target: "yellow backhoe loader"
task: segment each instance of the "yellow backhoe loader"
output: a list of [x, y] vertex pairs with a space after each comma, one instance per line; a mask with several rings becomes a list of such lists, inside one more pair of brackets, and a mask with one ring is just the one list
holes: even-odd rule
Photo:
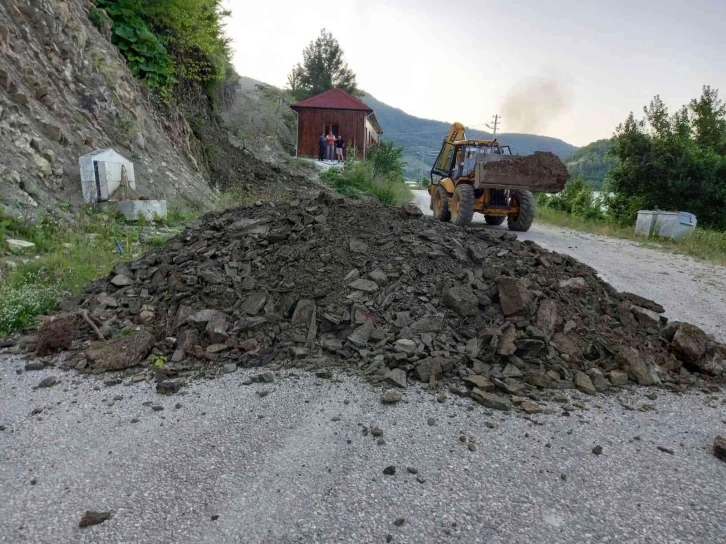
[[532, 190], [558, 192], [562, 190], [569, 176], [567, 169], [557, 156], [548, 152], [538, 152], [526, 156], [512, 155], [509, 146], [503, 145], [497, 140], [466, 140], [463, 124], [454, 122], [431, 171], [431, 184], [428, 190], [431, 198], [430, 206], [436, 219], [461, 225], [471, 224], [475, 212], [483, 214], [486, 224], [501, 225], [507, 218], [509, 229], [515, 231], [527, 231], [533, 222], [535, 210], [535, 200]]

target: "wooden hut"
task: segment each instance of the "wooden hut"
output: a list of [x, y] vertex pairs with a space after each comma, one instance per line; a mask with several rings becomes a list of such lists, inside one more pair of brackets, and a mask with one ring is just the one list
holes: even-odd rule
[[317, 157], [319, 152], [318, 141], [321, 134], [331, 131], [337, 136], [341, 134], [346, 143], [346, 157], [354, 154], [364, 158], [368, 148], [377, 144], [383, 131], [375, 116], [374, 111], [364, 103], [341, 89], [334, 88], [291, 105], [297, 116], [297, 139], [296, 152], [297, 156]]

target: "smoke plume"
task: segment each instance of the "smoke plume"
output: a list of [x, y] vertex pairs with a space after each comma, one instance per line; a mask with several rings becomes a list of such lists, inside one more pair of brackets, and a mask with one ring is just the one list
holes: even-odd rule
[[501, 110], [503, 118], [503, 127], [505, 132], [542, 133], [554, 119], [569, 107], [571, 93], [561, 82], [547, 78], [532, 78], [521, 82], [514, 86], [506, 97]]

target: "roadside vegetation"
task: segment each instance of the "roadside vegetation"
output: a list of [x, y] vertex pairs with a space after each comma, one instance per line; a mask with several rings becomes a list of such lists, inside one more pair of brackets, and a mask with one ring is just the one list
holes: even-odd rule
[[[48, 218], [32, 222], [17, 218], [0, 218], [0, 254], [7, 254], [0, 261], [0, 337], [34, 323], [39, 315], [54, 308], [60, 297], [79, 293], [87, 283], [107, 274], [115, 264], [163, 243], [187, 221], [195, 217], [181, 212], [171, 212], [166, 221], [160, 221], [153, 225], [143, 221], [131, 225], [111, 212], [94, 212], [90, 208], [80, 211], [73, 222], [61, 224]], [[34, 243], [35, 247], [28, 250], [13, 251], [7, 243], [7, 239], [20, 239]], [[163, 230], [157, 227], [172, 227]]]
[[[606, 173], [601, 193], [595, 193], [593, 188], [600, 188], [598, 181], [586, 178], [584, 172], [568, 183], [564, 191], [556, 195], [538, 194], [538, 220], [578, 230], [638, 240], [726, 265], [726, 107], [715, 89], [704, 86], [701, 96], [671, 115], [658, 95], [644, 110], [644, 118], [637, 121], [632, 113], [616, 130], [615, 137], [607, 143], [614, 166]], [[693, 233], [677, 241], [636, 237], [633, 231], [638, 210], [686, 211], [696, 215], [698, 226]]]
[[[184, 229], [187, 223], [198, 218], [198, 214], [172, 209], [165, 220], [128, 222], [122, 217], [109, 211], [95, 211], [89, 206], [77, 213], [73, 221], [61, 223], [49, 216], [31, 221], [22, 217], [0, 217], [0, 338], [37, 322], [38, 316], [53, 309], [60, 298], [80, 293], [86, 284], [108, 274], [115, 264], [131, 259], [165, 243], [168, 239]], [[284, 198], [284, 194], [252, 193], [237, 188], [221, 193], [215, 208], [222, 209], [250, 205], [257, 200], [272, 201]], [[28, 250], [14, 250], [8, 244], [7, 239], [18, 239], [32, 243], [36, 246]]]
[[363, 160], [349, 159], [341, 170], [333, 167], [321, 174], [321, 179], [335, 188], [340, 193], [351, 198], [359, 198], [363, 196], [374, 196], [384, 203], [391, 205], [399, 205], [409, 201], [413, 198], [410, 188], [404, 182], [403, 173], [402, 148], [395, 147], [392, 142], [381, 142], [379, 147], [369, 149], [367, 158]]
[[593, 190], [592, 186], [581, 177], [568, 183], [564, 191], [555, 195], [537, 193], [536, 221], [584, 232], [632, 240], [648, 245], [681, 253], [726, 266], [726, 232], [698, 227], [693, 233], [677, 241], [664, 238], [646, 238], [635, 235], [634, 224], [626, 224], [608, 211], [608, 197], [600, 197]]
[[231, 66], [229, 42], [224, 35], [224, 19], [230, 14], [222, 6], [222, 0], [93, 0], [95, 6], [89, 13], [90, 20], [100, 29], [110, 33], [112, 43], [118, 46], [125, 58], [131, 72], [166, 102], [183, 95], [195, 87], [201, 88], [208, 96], [214, 97], [221, 82], [233, 80], [237, 77]]

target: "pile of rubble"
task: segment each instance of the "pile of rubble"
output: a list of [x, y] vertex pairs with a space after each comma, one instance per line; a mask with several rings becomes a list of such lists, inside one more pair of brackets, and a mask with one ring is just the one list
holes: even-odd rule
[[[275, 205], [265, 204], [209, 214], [161, 247], [135, 261], [116, 266], [108, 278], [90, 285], [79, 300], [64, 302], [64, 310], [74, 310], [75, 334], [59, 334], [64, 315], [40, 328], [37, 350], [90, 345], [66, 363], [89, 373], [116, 369], [138, 374], [138, 364], [153, 369], [161, 388], [177, 389], [187, 378], [214, 376], [240, 367], [303, 368], [325, 375], [334, 367], [395, 389], [416, 381], [468, 396], [489, 407], [508, 411], [515, 404], [528, 411], [538, 411], [537, 400], [562, 396], [561, 389], [576, 388], [589, 395], [627, 384], [713, 387], [726, 373], [726, 348], [692, 325], [666, 321], [658, 304], [631, 294], [619, 293], [598, 278], [594, 270], [569, 257], [518, 241], [514, 235], [475, 227], [463, 228], [421, 217], [414, 208], [390, 208], [369, 200], [353, 202], [325, 193], [304, 200]], [[44, 336], [51, 326], [59, 330]]]

